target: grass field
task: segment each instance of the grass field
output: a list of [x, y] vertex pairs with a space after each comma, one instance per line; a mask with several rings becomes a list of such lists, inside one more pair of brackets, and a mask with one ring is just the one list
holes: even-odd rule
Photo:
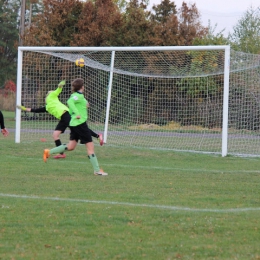
[[[225, 157], [192, 153], [176, 153], [169, 151], [147, 150], [112, 147], [106, 145], [101, 147], [96, 143], [95, 148], [101, 167], [110, 174], [106, 177], [94, 176], [92, 168], [87, 158], [84, 146], [78, 146], [75, 151], [67, 153], [67, 158], [59, 160], [49, 159], [47, 163], [42, 162], [42, 152], [44, 148], [53, 148], [53, 143], [15, 144], [13, 131], [8, 138], [0, 137], [0, 259], [49, 259], [53, 260], [68, 259], [157, 259], [260, 259], [260, 158]], [[5, 112], [6, 118], [6, 127], [13, 127], [13, 119]]]

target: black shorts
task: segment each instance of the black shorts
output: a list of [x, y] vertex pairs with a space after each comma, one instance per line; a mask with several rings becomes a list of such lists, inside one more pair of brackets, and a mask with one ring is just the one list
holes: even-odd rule
[[55, 130], [60, 131], [62, 132], [60, 133], [64, 133], [67, 127], [69, 127], [69, 122], [70, 124], [71, 117], [68, 111], [66, 111], [61, 117], [61, 118], [58, 124], [55, 129]]
[[80, 139], [80, 142], [81, 144], [85, 144], [91, 142], [92, 142], [92, 138], [90, 130], [86, 122], [83, 123], [77, 126], [70, 126], [71, 131], [70, 136], [70, 140], [76, 140], [77, 143]]

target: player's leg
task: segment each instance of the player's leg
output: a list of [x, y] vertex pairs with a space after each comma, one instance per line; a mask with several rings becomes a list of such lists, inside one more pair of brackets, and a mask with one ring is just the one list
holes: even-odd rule
[[65, 145], [61, 145], [57, 147], [50, 149], [45, 149], [43, 154], [43, 158], [44, 162], [46, 162], [50, 155], [54, 154], [58, 154], [62, 153], [66, 150], [70, 151], [74, 150], [77, 145], [78, 140], [77, 133], [75, 131], [75, 127], [71, 127], [70, 129], [71, 129], [70, 135], [70, 139], [69, 143]]
[[[61, 146], [62, 144], [60, 138], [60, 134], [63, 132], [59, 130], [55, 130], [53, 133], [53, 137], [56, 147]], [[62, 152], [58, 154], [53, 157], [55, 159], [65, 158], [67, 156], [63, 153], [65, 152]]]
[[[69, 125], [69, 123], [71, 118], [70, 114], [66, 111], [61, 117], [61, 119], [56, 127], [54, 132], [53, 133], [53, 137], [56, 147], [62, 145], [60, 138], [60, 134], [64, 133], [66, 129]], [[52, 157], [55, 159], [66, 158], [66, 154], [65, 156], [64, 152], [62, 152]]]
[[75, 140], [70, 140], [68, 144], [67, 143], [67, 147], [66, 150], [71, 151], [72, 151], [76, 148], [77, 144], [77, 141]]
[[100, 133], [98, 134], [93, 131], [94, 130], [89, 129], [91, 133], [91, 136], [97, 138], [98, 139], [101, 146], [104, 144], [103, 137], [104, 136]]
[[56, 154], [60, 154], [65, 152], [67, 149], [67, 151], [71, 151], [74, 150], [77, 145], [77, 141], [75, 140], [70, 140], [68, 144], [64, 144], [54, 148], [50, 149], [45, 149], [44, 151], [43, 158], [44, 162], [46, 162], [50, 155]]
[[104, 171], [100, 169], [97, 157], [96, 156], [94, 150], [94, 144], [92, 140], [91, 132], [87, 125], [88, 124], [83, 124], [79, 126], [78, 127], [79, 132], [79, 137], [81, 141], [81, 143], [86, 145], [87, 154], [90, 161], [92, 165], [94, 170], [94, 174], [97, 175], [104, 176], [108, 175], [107, 173], [103, 172]]
[[100, 145], [101, 147], [104, 143], [103, 138], [103, 135], [100, 133], [99, 132], [98, 137]]
[[94, 174], [97, 175], [102, 175], [100, 176], [104, 175], [104, 176], [109, 174], [105, 173], [100, 169], [97, 157], [96, 156], [94, 150], [94, 144], [93, 142], [89, 142], [87, 143], [86, 144], [86, 148], [88, 156], [88, 157], [92, 165], [94, 170]]

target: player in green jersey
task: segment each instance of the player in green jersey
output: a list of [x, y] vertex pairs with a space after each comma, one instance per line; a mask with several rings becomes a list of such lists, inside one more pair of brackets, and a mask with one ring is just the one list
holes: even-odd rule
[[[60, 146], [62, 144], [60, 138], [60, 134], [65, 132], [66, 128], [69, 127], [69, 123], [71, 119], [71, 115], [69, 113], [69, 109], [65, 104], [61, 103], [58, 97], [59, 95], [62, 91], [63, 87], [66, 83], [65, 79], [59, 83], [59, 84], [57, 89], [53, 91], [49, 91], [46, 96], [45, 101], [46, 105], [44, 107], [34, 108], [27, 108], [23, 106], [18, 106], [16, 107], [24, 111], [38, 113], [47, 112], [52, 115], [59, 120], [59, 121], [53, 133], [53, 138], [56, 145], [56, 146]], [[99, 138], [100, 145], [103, 145], [103, 138], [102, 134], [98, 134], [90, 130], [92, 136], [97, 138], [98, 140]], [[54, 156], [55, 159], [65, 158], [66, 156], [63, 152]]]
[[87, 104], [88, 103], [83, 94], [84, 90], [84, 80], [80, 78], [76, 78], [72, 83], [72, 94], [67, 102], [68, 104], [71, 117], [70, 124], [71, 133], [70, 134], [70, 142], [66, 145], [61, 145], [57, 147], [50, 150], [45, 148], [43, 155], [43, 159], [45, 163], [48, 157], [52, 154], [64, 152], [66, 150], [71, 151], [75, 149], [79, 140], [81, 141], [81, 144], [85, 144], [88, 156], [89, 159], [94, 169], [94, 175], [104, 176], [109, 175], [100, 169], [98, 161], [94, 151], [94, 142], [93, 144], [91, 133], [86, 121], [88, 117]]

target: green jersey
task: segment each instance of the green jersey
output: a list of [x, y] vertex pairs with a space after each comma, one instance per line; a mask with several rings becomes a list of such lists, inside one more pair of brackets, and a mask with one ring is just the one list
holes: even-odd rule
[[64, 111], [69, 111], [68, 107], [60, 102], [58, 98], [58, 97], [62, 90], [63, 89], [59, 87], [54, 91], [50, 92], [48, 96], [46, 98], [46, 110], [52, 115], [58, 119], [61, 119], [62, 114], [63, 116]]
[[[71, 116], [70, 126], [76, 126], [81, 124], [87, 121], [88, 115], [87, 107], [87, 103], [88, 103], [83, 94], [84, 93], [76, 92], [72, 94], [68, 100], [67, 103], [69, 107], [69, 112]], [[80, 119], [75, 118], [80, 115]]]

